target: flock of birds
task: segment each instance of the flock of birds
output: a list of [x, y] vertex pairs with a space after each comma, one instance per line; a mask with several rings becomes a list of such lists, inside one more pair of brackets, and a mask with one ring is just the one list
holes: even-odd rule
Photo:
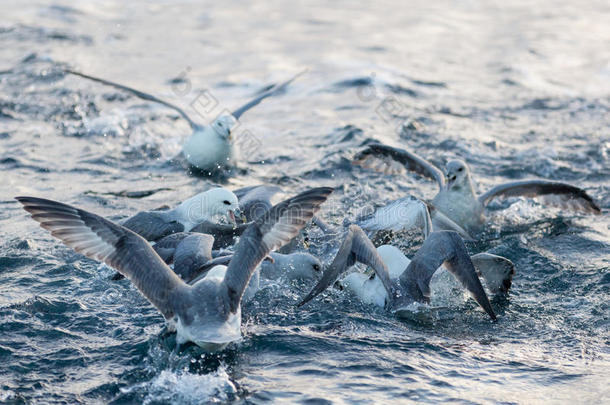
[[[298, 250], [279, 254], [278, 249], [288, 245], [310, 221], [328, 233], [331, 228], [316, 214], [334, 190], [330, 187], [312, 188], [274, 205], [270, 201], [281, 189], [269, 185], [253, 186], [231, 191], [225, 188], [210, 189], [184, 201], [172, 209], [141, 212], [119, 224], [73, 206], [38, 197], [16, 197], [33, 219], [66, 245], [89, 258], [102, 262], [118, 271], [114, 279], [126, 277], [164, 316], [170, 329], [176, 331], [178, 343], [192, 342], [209, 351], [221, 350], [228, 344], [241, 339], [241, 304], [253, 298], [259, 287], [260, 277], [319, 280], [298, 305], [302, 306], [334, 284], [351, 292], [365, 303], [380, 306], [399, 316], [408, 316], [415, 306], [430, 303], [430, 281], [437, 271], [449, 271], [493, 320], [497, 319], [487, 294], [504, 294], [510, 289], [515, 266], [509, 259], [488, 253], [469, 254], [463, 240], [474, 240], [485, 224], [485, 207], [492, 199], [503, 197], [539, 197], [551, 203], [580, 211], [599, 214], [601, 210], [584, 190], [562, 182], [531, 180], [501, 184], [477, 197], [467, 163], [459, 160], [448, 161], [444, 171], [412, 152], [379, 144], [370, 144], [355, 155], [353, 163], [388, 174], [410, 171], [437, 181], [439, 193], [430, 201], [413, 196], [401, 198], [339, 230], [345, 236], [333, 260], [327, 267], [311, 254]], [[117, 88], [176, 110], [191, 126], [193, 133], [184, 143], [183, 154], [190, 165], [205, 171], [219, 170], [231, 164], [231, 129], [243, 113], [267, 98], [285, 90], [299, 75], [268, 89], [229, 115], [223, 115], [209, 125], [199, 125], [177, 106], [133, 88], [68, 69], [65, 72]], [[425, 237], [423, 245], [410, 260], [395, 246], [383, 245], [376, 248], [365, 231], [398, 230], [421, 229]], [[348, 272], [358, 262], [372, 269], [372, 273], [358, 270]]]

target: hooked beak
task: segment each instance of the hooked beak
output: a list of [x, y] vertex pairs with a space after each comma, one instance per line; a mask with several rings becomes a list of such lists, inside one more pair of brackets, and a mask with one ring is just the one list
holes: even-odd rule
[[227, 218], [231, 223], [234, 226], [236, 226], [236, 221], [235, 212], [232, 210], [228, 210], [227, 214]]
[[456, 179], [457, 178], [456, 175], [449, 175], [449, 173], [446, 177], [448, 183], [453, 183]]

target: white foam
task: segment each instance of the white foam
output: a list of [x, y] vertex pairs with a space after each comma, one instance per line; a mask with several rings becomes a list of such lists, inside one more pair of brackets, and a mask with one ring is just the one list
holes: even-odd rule
[[196, 404], [220, 401], [226, 401], [234, 397], [237, 391], [223, 367], [221, 367], [213, 373], [200, 375], [191, 373], [187, 371], [180, 371], [164, 370], [152, 380], [148, 382], [138, 384], [134, 386], [120, 389], [124, 393], [129, 393], [135, 391], [145, 391], [146, 394], [142, 404], [158, 403], [181, 404]]

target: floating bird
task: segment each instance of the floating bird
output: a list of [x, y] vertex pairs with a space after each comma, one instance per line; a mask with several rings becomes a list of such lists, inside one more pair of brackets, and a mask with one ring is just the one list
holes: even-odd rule
[[[293, 253], [285, 255], [275, 252], [271, 252], [256, 268], [243, 295], [242, 302], [249, 302], [260, 288], [260, 279], [261, 277], [271, 280], [277, 280], [283, 277], [289, 281], [299, 279], [312, 279], [316, 277], [321, 270], [321, 264], [319, 260], [310, 254], [302, 252]], [[234, 256], [232, 254], [215, 258], [196, 271], [200, 274], [188, 284], [193, 284], [204, 278], [212, 277], [223, 278], [225, 277], [226, 270]]]
[[296, 252], [288, 254], [284, 254], [276, 252], [271, 252], [269, 256], [272, 260], [261, 262], [261, 276], [266, 279], [275, 280], [284, 277], [288, 280], [302, 279], [309, 280], [317, 278], [321, 273], [323, 265], [317, 257], [305, 252]]
[[455, 231], [468, 241], [473, 239], [464, 229], [440, 212], [432, 205], [421, 200], [413, 196], [408, 196], [394, 201], [385, 206], [379, 208], [373, 213], [366, 215], [362, 215], [357, 219], [357, 223], [362, 229], [373, 231], [385, 230], [400, 231], [406, 231], [415, 228], [420, 228], [425, 239], [435, 229]]
[[145, 239], [128, 229], [89, 212], [59, 202], [33, 197], [20, 197], [16, 198], [41, 226], [70, 247], [90, 258], [101, 261], [117, 270], [130, 279], [142, 294], [161, 312], [172, 328], [176, 330], [178, 344], [190, 341], [209, 351], [220, 350], [228, 344], [241, 339], [241, 300], [254, 270], [270, 251], [279, 247], [295, 236], [326, 200], [333, 189], [326, 186], [309, 190], [278, 204], [251, 224], [241, 238], [223, 277], [205, 277], [190, 286], [174, 273], [155, 252]]
[[236, 218], [237, 222], [230, 225], [218, 223], [207, 220], [203, 221], [191, 229], [192, 232], [202, 233], [212, 235], [214, 239], [213, 249], [220, 249], [233, 245], [235, 238], [241, 235], [245, 230], [250, 222], [266, 212], [272, 207], [271, 198], [276, 194], [282, 190], [279, 187], [266, 185], [258, 185], [241, 188], [233, 191], [238, 199], [241, 216]]
[[178, 232], [188, 232], [204, 221], [210, 221], [216, 217], [221, 216], [226, 217], [232, 224], [236, 224], [235, 212], [239, 206], [238, 198], [232, 191], [222, 188], [215, 188], [196, 195], [186, 200], [173, 209], [164, 211], [147, 211], [141, 212], [126, 220], [122, 225], [150, 241], [156, 241], [170, 234]]
[[[513, 277], [515, 272], [513, 263], [507, 258], [484, 252], [470, 257], [477, 274], [483, 281], [488, 290], [495, 295], [499, 295], [507, 293], [511, 286]], [[363, 303], [376, 305], [384, 309], [388, 301], [388, 294], [376, 274], [371, 275], [359, 272], [352, 272], [344, 277], [340, 282], [340, 287], [355, 294]], [[398, 280], [402, 274], [412, 262], [397, 247], [390, 245], [381, 245], [376, 249], [386, 266], [391, 280]], [[442, 265], [437, 271], [447, 271]]]
[[325, 270], [321, 279], [312, 290], [298, 305], [302, 306], [334, 283], [337, 278], [357, 262], [370, 266], [379, 280], [385, 294], [375, 285], [363, 285], [368, 276], [362, 274], [356, 279], [351, 279], [354, 291], [365, 301], [383, 306], [399, 316], [409, 312], [409, 306], [415, 302], [430, 303], [430, 281], [435, 272], [443, 265], [452, 273], [471, 294], [475, 300], [494, 321], [496, 317], [462, 239], [455, 231], [440, 231], [432, 232], [410, 262], [399, 272], [390, 273], [382, 258], [362, 229], [356, 225], [351, 225], [345, 238], [330, 266]]
[[[189, 284], [218, 265], [228, 265], [233, 256], [233, 252], [225, 251], [220, 252], [213, 250], [214, 237], [206, 234], [181, 232], [166, 236], [153, 245], [155, 252], [168, 264], [173, 263], [173, 271]], [[288, 280], [301, 279], [314, 279], [321, 273], [322, 265], [318, 258], [308, 253], [300, 252], [285, 254], [271, 252], [267, 258], [260, 263], [261, 275], [267, 279], [278, 279], [285, 276]], [[118, 273], [113, 277], [114, 281], [124, 277]]]
[[144, 92], [115, 82], [93, 76], [70, 69], [64, 69], [65, 72], [128, 92], [142, 99], [158, 103], [176, 111], [187, 121], [193, 132], [183, 145], [182, 151], [187, 161], [193, 166], [203, 171], [214, 172], [230, 165], [232, 156], [232, 147], [230, 141], [231, 130], [244, 113], [260, 103], [264, 99], [282, 92], [290, 84], [307, 71], [304, 70], [285, 82], [273, 86], [246, 103], [229, 114], [224, 114], [218, 117], [210, 125], [203, 125], [196, 122], [181, 108], [176, 105]]
[[[436, 210], [431, 210], [432, 220], [436, 220], [437, 212], [440, 212], [467, 231], [478, 231], [484, 223], [484, 211], [487, 204], [495, 198], [520, 196], [527, 197], [543, 197], [547, 202], [585, 212], [600, 214], [600, 209], [589, 195], [583, 189], [561, 182], [542, 180], [526, 180], [506, 183], [496, 186], [479, 196], [475, 193], [470, 171], [466, 163], [460, 159], [447, 162], [445, 174], [431, 163], [412, 152], [380, 144], [371, 144], [355, 156], [354, 163], [378, 171], [393, 174], [408, 169], [435, 180], [438, 184], [439, 191], [430, 204]], [[443, 229], [441, 222], [435, 224], [439, 229]]]
[[[233, 245], [236, 237], [240, 236], [244, 232], [247, 227], [248, 223], [252, 221], [269, 210], [272, 206], [271, 198], [278, 193], [282, 191], [280, 187], [268, 185], [259, 185], [241, 188], [233, 191], [238, 198], [239, 202], [239, 208], [242, 215], [237, 218], [237, 225], [229, 225], [208, 221], [204, 221], [195, 227], [190, 231], [208, 234], [214, 236], [214, 242], [213, 249], [221, 249]], [[322, 219], [315, 215], [312, 222], [326, 233], [332, 232], [330, 228]]]

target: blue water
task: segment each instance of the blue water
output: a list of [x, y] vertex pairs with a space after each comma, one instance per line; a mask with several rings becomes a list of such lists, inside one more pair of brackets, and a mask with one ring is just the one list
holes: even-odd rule
[[[119, 1], [98, 2], [39, 1], [3, 4], [0, 32], [0, 400], [7, 403], [198, 403], [207, 402], [364, 403], [437, 402], [478, 403], [600, 403], [610, 401], [610, 224], [607, 213], [610, 206], [610, 6], [605, 2], [408, 2], [310, 2], [307, 6], [276, 1], [254, 2], [134, 1], [126, 5]], [[176, 349], [175, 337], [164, 332], [162, 316], [126, 281], [110, 282], [113, 271], [69, 250], [30, 220], [12, 198], [17, 195], [35, 195], [71, 203], [113, 219], [183, 200], [216, 183], [232, 188], [263, 183], [281, 185], [287, 196], [313, 186], [328, 185], [338, 188], [321, 215], [337, 227], [369, 203], [384, 202], [409, 194], [432, 198], [436, 186], [415, 176], [389, 177], [351, 166], [350, 160], [364, 143], [373, 140], [408, 148], [440, 165], [454, 156], [468, 160], [480, 192], [499, 182], [529, 178], [563, 180], [585, 188], [604, 210], [601, 216], [576, 214], [524, 200], [494, 206], [481, 241], [468, 246], [472, 253], [487, 250], [510, 258], [517, 267], [510, 296], [491, 302], [500, 318], [495, 324], [470, 300], [451, 300], [411, 321], [402, 321], [339, 291], [331, 291], [300, 310], [294, 306], [312, 286], [307, 283], [270, 283], [243, 309], [243, 341], [214, 356], [191, 345]], [[283, 80], [306, 67], [310, 71], [279, 98], [267, 100], [243, 117], [236, 141], [242, 157], [231, 176], [212, 178], [190, 175], [180, 162], [171, 161], [190, 129], [174, 112], [75, 77], [64, 77], [57, 68], [62, 64], [144, 89], [180, 105], [203, 122], [239, 105], [267, 84]], [[322, 241], [311, 227], [311, 250], [328, 263], [340, 240]], [[413, 254], [421, 242], [416, 235], [398, 235], [391, 241]], [[123, 191], [144, 192], [139, 199]]]

